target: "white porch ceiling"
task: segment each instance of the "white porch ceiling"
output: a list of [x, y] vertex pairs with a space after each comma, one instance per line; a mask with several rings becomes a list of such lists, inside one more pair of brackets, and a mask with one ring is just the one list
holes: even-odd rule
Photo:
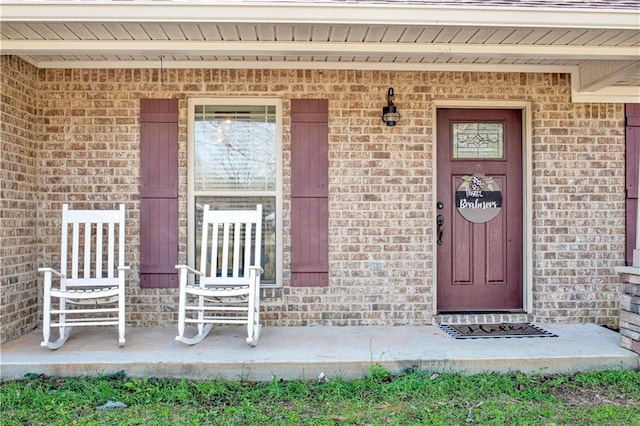
[[[396, 70], [567, 72], [572, 74], [574, 102], [640, 102], [640, 1], [623, 0], [574, 2], [570, 0], [559, 2], [491, 0], [487, 1], [409, 1], [308, 0], [254, 1], [143, 0], [139, 1], [102, 0], [51, 1], [28, 0], [24, 1], [0, 1], [0, 49], [3, 54], [17, 55], [40, 68], [222, 68], [373, 69]], [[536, 3], [553, 7], [534, 7]]]

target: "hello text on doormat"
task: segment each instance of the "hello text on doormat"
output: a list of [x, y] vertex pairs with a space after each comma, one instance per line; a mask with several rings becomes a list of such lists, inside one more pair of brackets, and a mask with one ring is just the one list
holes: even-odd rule
[[545, 337], [558, 337], [558, 336], [530, 323], [501, 323], [497, 324], [440, 324], [439, 326], [449, 335], [457, 339], [505, 338]]

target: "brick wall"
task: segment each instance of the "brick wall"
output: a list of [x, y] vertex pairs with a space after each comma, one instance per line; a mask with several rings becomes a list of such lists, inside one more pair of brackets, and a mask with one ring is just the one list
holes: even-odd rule
[[14, 338], [38, 326], [38, 295], [36, 269], [36, 232], [37, 196], [36, 173], [37, 143], [36, 136], [38, 130], [34, 120], [36, 97], [36, 68], [16, 58], [1, 55], [0, 60], [0, 260], [0, 342]]
[[[432, 308], [432, 207], [434, 187], [432, 99], [479, 99], [531, 101], [533, 105], [534, 267], [535, 316], [540, 321], [617, 323], [618, 278], [612, 269], [624, 260], [624, 105], [570, 103], [570, 77], [556, 74], [408, 72], [328, 70], [165, 70], [162, 84], [157, 70], [39, 70], [38, 75], [38, 116], [44, 121], [38, 163], [39, 217], [38, 256], [44, 264], [55, 260], [58, 227], [56, 221], [63, 201], [75, 207], [110, 207], [121, 201], [127, 203], [130, 241], [128, 260], [133, 266], [128, 291], [128, 322], [135, 326], [175, 325], [176, 290], [140, 289], [137, 283], [139, 98], [180, 98], [180, 160], [181, 258], [186, 260], [187, 124], [187, 96], [282, 96], [284, 109], [284, 217], [285, 287], [265, 291], [264, 306], [267, 325], [430, 324]], [[294, 97], [329, 98], [330, 178], [330, 282], [327, 288], [289, 288], [289, 100]], [[381, 125], [380, 114], [389, 87], [393, 85], [402, 119], [396, 128]], [[372, 271], [371, 262], [380, 262], [382, 270]]]
[[625, 214], [623, 205], [624, 187], [624, 106], [607, 104], [561, 104], [559, 96], [541, 96], [540, 111], [534, 115], [534, 254], [535, 258], [534, 275], [535, 308], [537, 316], [547, 321], [582, 321], [616, 325], [618, 320], [619, 285], [612, 268], [624, 263], [624, 234]]

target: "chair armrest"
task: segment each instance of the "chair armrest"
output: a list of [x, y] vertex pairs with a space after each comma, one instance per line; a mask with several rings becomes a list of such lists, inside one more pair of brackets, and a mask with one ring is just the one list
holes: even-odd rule
[[52, 268], [47, 267], [43, 267], [38, 269], [39, 272], [50, 273], [62, 278], [66, 277], [60, 272]]
[[256, 265], [252, 266], [249, 266], [248, 270], [249, 269], [254, 269], [260, 272], [260, 274], [264, 273], [264, 269], [260, 266]]
[[201, 272], [195, 269], [190, 267], [187, 265], [176, 265], [175, 268], [179, 270], [185, 270], [190, 273], [197, 275], [201, 275]]
[[127, 265], [123, 266], [119, 266], [118, 269], [119, 270], [130, 270], [131, 268], [131, 266]]

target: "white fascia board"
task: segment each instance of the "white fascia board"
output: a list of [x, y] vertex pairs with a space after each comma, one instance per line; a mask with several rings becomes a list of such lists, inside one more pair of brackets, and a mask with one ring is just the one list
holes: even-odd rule
[[189, 55], [275, 56], [333, 56], [337, 55], [414, 57], [418, 56], [487, 57], [580, 60], [640, 60], [640, 50], [636, 47], [622, 46], [616, 47], [604, 46], [544, 46], [522, 45], [479, 45], [455, 44], [397, 43], [302, 42], [221, 42], [199, 41], [138, 41], [120, 40], [116, 41], [60, 40], [37, 41], [33, 40], [3, 40], [1, 47], [3, 54], [28, 55]]
[[62, 1], [5, 1], [0, 9], [0, 20], [10, 22], [170, 22], [174, 23], [203, 22], [232, 23], [285, 23], [424, 26], [428, 25], [482, 27], [578, 28], [591, 29], [640, 29], [640, 12], [631, 10], [503, 7], [443, 6], [404, 4], [329, 3], [293, 2], [236, 2], [222, 1], [208, 2], [185, 0], [181, 1], [82, 2]]

